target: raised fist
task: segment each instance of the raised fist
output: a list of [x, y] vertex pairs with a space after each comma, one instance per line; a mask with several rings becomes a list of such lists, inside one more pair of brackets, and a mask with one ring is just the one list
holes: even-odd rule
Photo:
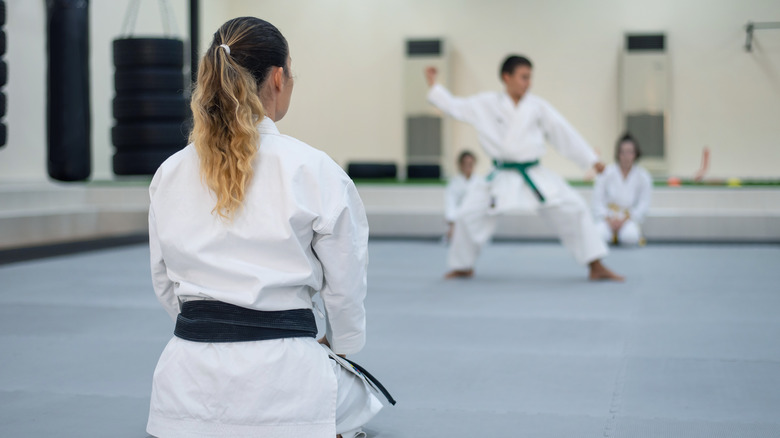
[[433, 86], [436, 82], [436, 80], [438, 73], [437, 68], [433, 66], [430, 66], [425, 69], [425, 77], [427, 82], [429, 86]]

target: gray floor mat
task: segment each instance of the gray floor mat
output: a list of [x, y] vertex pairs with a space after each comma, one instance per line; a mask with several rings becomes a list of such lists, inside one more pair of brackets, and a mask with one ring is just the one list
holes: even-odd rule
[[[767, 245], [661, 245], [632, 250], [615, 249], [605, 263], [629, 278], [624, 284], [587, 282], [585, 269], [575, 263], [560, 245], [541, 243], [496, 243], [485, 248], [472, 280], [444, 281], [446, 248], [438, 243], [414, 241], [377, 241], [370, 244], [367, 346], [353, 358], [379, 377], [398, 400], [398, 406], [386, 408], [365, 427], [372, 438], [506, 436], [543, 438], [626, 437], [746, 438], [780, 436], [780, 247]], [[174, 324], [156, 301], [150, 286], [147, 246], [138, 245], [0, 266], [0, 436], [39, 437], [144, 437], [152, 370]]]

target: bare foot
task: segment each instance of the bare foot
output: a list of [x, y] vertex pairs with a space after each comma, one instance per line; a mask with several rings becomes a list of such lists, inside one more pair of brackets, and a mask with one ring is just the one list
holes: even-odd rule
[[446, 279], [463, 278], [469, 278], [473, 277], [474, 273], [473, 269], [467, 269], [463, 270], [453, 270], [447, 273], [444, 278]]
[[603, 280], [623, 282], [625, 278], [613, 272], [607, 268], [602, 264], [600, 260], [593, 261], [589, 265], [590, 268], [589, 279], [593, 281], [599, 281]]

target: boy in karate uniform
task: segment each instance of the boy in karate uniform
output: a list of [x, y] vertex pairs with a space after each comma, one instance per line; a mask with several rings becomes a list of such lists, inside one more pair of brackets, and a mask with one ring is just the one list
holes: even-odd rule
[[505, 87], [505, 92], [486, 92], [467, 97], [456, 97], [436, 81], [437, 69], [429, 66], [424, 73], [430, 89], [428, 98], [431, 103], [453, 118], [471, 125], [478, 131], [481, 146], [493, 160], [495, 170], [483, 181], [470, 185], [456, 220], [448, 258], [449, 271], [446, 278], [467, 278], [473, 276], [473, 268], [480, 250], [495, 232], [497, 214], [520, 210], [535, 210], [554, 227], [562, 243], [572, 254], [577, 262], [588, 266], [590, 280], [624, 280], [601, 263], [608, 251], [597, 230], [585, 201], [557, 174], [539, 165], [539, 159], [545, 152], [547, 140], [561, 153], [585, 169], [593, 168], [598, 174], [604, 170], [604, 166], [587, 143], [549, 103], [528, 91], [531, 82], [532, 64], [526, 57], [511, 55], [502, 64], [500, 75]]

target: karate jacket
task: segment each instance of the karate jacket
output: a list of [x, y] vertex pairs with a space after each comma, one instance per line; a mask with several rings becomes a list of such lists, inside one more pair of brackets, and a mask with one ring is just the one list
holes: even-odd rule
[[[231, 222], [222, 219], [213, 210], [217, 199], [200, 176], [198, 154], [191, 144], [162, 163], [150, 185], [149, 233], [153, 287], [160, 302], [173, 319], [178, 314], [180, 300], [213, 299], [252, 309], [263, 310], [312, 309], [312, 297], [319, 292], [325, 307], [327, 335], [336, 354], [356, 354], [365, 344], [365, 312], [363, 302], [366, 292], [368, 226], [364, 209], [353, 182], [326, 154], [280, 132], [267, 117], [259, 124], [260, 142], [243, 205]], [[253, 342], [208, 344], [185, 341], [174, 337], [165, 349], [155, 372], [148, 431], [166, 436], [194, 436], [335, 437], [336, 379], [327, 355], [314, 338], [294, 338]]]
[[[492, 159], [508, 162], [530, 162], [540, 159], [546, 151], [546, 143], [550, 144], [563, 155], [585, 169], [591, 168], [598, 160], [598, 156], [576, 130], [545, 100], [527, 91], [517, 105], [506, 92], [485, 92], [466, 97], [455, 97], [441, 84], [436, 84], [429, 90], [428, 101], [456, 120], [471, 124], [477, 131], [481, 146]], [[514, 210], [536, 209], [541, 203], [516, 170], [499, 170], [488, 176], [492, 195], [495, 199], [493, 211], [497, 213]], [[528, 170], [529, 176], [546, 199], [546, 204], [554, 204], [563, 197], [568, 185], [560, 176], [542, 166], [534, 166]], [[469, 207], [464, 206], [461, 213]]]

